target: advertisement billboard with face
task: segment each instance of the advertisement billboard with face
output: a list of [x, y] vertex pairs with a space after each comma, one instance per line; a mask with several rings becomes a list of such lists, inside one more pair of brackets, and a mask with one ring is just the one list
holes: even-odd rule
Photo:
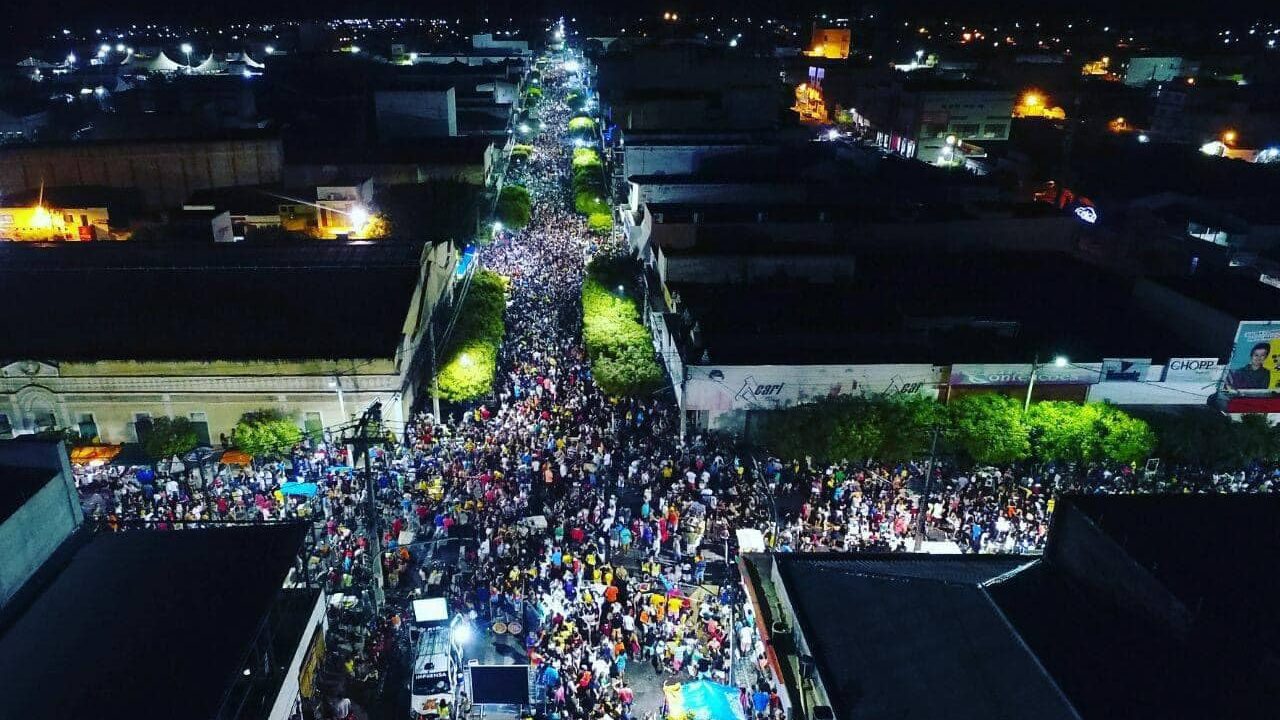
[[1247, 321], [1239, 324], [1224, 380], [1224, 389], [1243, 394], [1257, 395], [1280, 391], [1280, 321]]

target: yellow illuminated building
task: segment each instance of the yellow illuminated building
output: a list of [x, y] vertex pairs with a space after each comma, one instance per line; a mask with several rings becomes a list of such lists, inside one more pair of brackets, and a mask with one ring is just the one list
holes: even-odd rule
[[1014, 106], [1012, 116], [1016, 118], [1039, 118], [1055, 120], [1065, 120], [1065, 111], [1060, 107], [1050, 106], [1048, 98], [1044, 94], [1034, 90], [1027, 90], [1020, 98], [1018, 103]]
[[1098, 60], [1085, 63], [1082, 67], [1082, 75], [1086, 76], [1105, 77], [1103, 78], [1118, 80], [1119, 78], [1112, 73], [1110, 66], [1110, 57], [1104, 56]]
[[19, 241], [88, 241], [111, 238], [109, 231], [109, 216], [107, 207], [57, 207], [46, 201], [38, 200], [34, 202], [22, 202], [0, 207], [0, 240]]
[[802, 120], [824, 123], [828, 122], [828, 112], [821, 88], [809, 83], [801, 83], [795, 90], [796, 104], [791, 108], [798, 113]]
[[851, 30], [846, 28], [823, 28], [813, 30], [811, 46], [804, 54], [810, 57], [819, 57], [829, 59], [845, 59], [849, 57], [851, 42]]

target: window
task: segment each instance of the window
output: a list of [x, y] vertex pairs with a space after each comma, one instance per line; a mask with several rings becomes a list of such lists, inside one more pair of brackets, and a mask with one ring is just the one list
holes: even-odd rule
[[976, 123], [957, 123], [952, 126], [952, 133], [960, 137], [967, 138], [976, 136], [979, 132], [980, 125]]
[[77, 424], [80, 437], [86, 440], [97, 438], [99, 434], [94, 415], [91, 413], [79, 413]]
[[1008, 123], [997, 123], [995, 124], [987, 124], [984, 128], [984, 136], [990, 138], [1002, 138], [1006, 135], [1008, 127]]
[[304, 430], [307, 436], [317, 441], [322, 439], [323, 433], [323, 423], [321, 413], [317, 412], [306, 412], [304, 420]]
[[34, 428], [35, 432], [41, 432], [50, 431], [56, 429], [56, 420], [53, 411], [37, 411], [33, 413]]
[[0, 414], [0, 438], [7, 438], [12, 436], [12, 425], [7, 415], [5, 414]]
[[74, 224], [74, 215], [68, 213], [64, 213], [63, 218], [65, 224], [69, 225]]
[[207, 414], [203, 412], [191, 412], [189, 418], [198, 440], [198, 444], [204, 446], [211, 446]]
[[150, 430], [152, 425], [150, 413], [140, 412], [134, 414], [134, 425], [135, 436], [138, 442], [142, 442]]

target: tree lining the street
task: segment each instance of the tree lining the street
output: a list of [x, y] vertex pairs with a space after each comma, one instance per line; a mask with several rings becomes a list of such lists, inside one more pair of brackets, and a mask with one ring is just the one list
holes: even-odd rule
[[244, 414], [233, 429], [232, 440], [235, 447], [247, 453], [254, 458], [269, 457], [285, 454], [302, 439], [302, 431], [295, 420], [274, 409], [264, 409]]
[[529, 192], [525, 187], [518, 185], [505, 185], [499, 193], [496, 208], [496, 215], [498, 219], [505, 227], [515, 230], [521, 229], [527, 226], [531, 218], [532, 206]]
[[894, 462], [921, 458], [927, 454], [933, 430], [939, 431], [939, 452], [983, 465], [1004, 465], [1024, 461], [1071, 463], [1081, 466], [1103, 462], [1137, 463], [1151, 457], [1157, 446], [1157, 435], [1146, 421], [1107, 403], [1035, 402], [1025, 414], [1019, 400], [995, 393], [962, 396], [945, 405], [923, 395], [839, 396], [770, 413], [761, 424], [764, 445], [781, 457], [860, 461], [873, 459]]
[[162, 416], [152, 419], [149, 430], [141, 438], [141, 445], [147, 457], [154, 463], [168, 460], [176, 456], [181, 457], [198, 446], [199, 438], [193, 423], [186, 417], [171, 418]]
[[590, 263], [582, 289], [583, 315], [583, 341], [592, 364], [593, 377], [602, 390], [611, 397], [638, 396], [654, 392], [665, 384], [666, 376], [654, 353], [649, 332], [642, 322], [638, 302], [625, 289], [631, 286], [634, 275], [632, 263], [616, 258], [597, 258]]
[[501, 276], [491, 270], [478, 270], [472, 279], [461, 308], [457, 322], [442, 354], [437, 381], [441, 399], [458, 402], [487, 396], [492, 392], [500, 348], [504, 332], [504, 315], [506, 304], [506, 282]]
[[605, 197], [607, 193], [602, 177], [602, 162], [599, 152], [592, 148], [576, 148], [573, 153], [572, 164], [572, 187], [575, 211], [589, 217], [593, 214], [609, 214], [609, 207]]

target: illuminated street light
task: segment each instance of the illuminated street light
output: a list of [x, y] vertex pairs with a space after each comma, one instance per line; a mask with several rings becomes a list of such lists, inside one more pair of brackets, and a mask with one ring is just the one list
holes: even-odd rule
[[453, 627], [450, 632], [451, 639], [455, 644], [462, 645], [470, 641], [472, 635], [472, 631], [469, 624], [465, 622], [460, 622]]
[[351, 208], [348, 214], [349, 219], [353, 228], [361, 228], [369, 221], [369, 214], [367, 209], [360, 205], [356, 205]]
[[180, 48], [183, 53], [185, 54], [187, 62], [187, 71], [190, 72], [192, 68], [191, 55], [193, 48], [190, 43], [183, 43]]
[[526, 134], [531, 131], [530, 125], [522, 123], [519, 127], [519, 132]]
[[1054, 365], [1059, 368], [1067, 367], [1068, 363], [1068, 359], [1064, 356], [1060, 356], [1062, 355], [1056, 357], [1054, 361]]
[[1237, 139], [1237, 133], [1233, 130], [1226, 130], [1222, 135], [1222, 142], [1227, 145], [1231, 145], [1235, 143]]
[[118, 43], [115, 47], [115, 51], [118, 53], [123, 53], [127, 49], [123, 43]]
[[275, 50], [274, 46], [270, 45], [266, 45], [264, 49], [266, 54], [270, 55], [274, 54]]
[[66, 56], [66, 63], [69, 65], [75, 64], [77, 59], [75, 54], [72, 52]]

